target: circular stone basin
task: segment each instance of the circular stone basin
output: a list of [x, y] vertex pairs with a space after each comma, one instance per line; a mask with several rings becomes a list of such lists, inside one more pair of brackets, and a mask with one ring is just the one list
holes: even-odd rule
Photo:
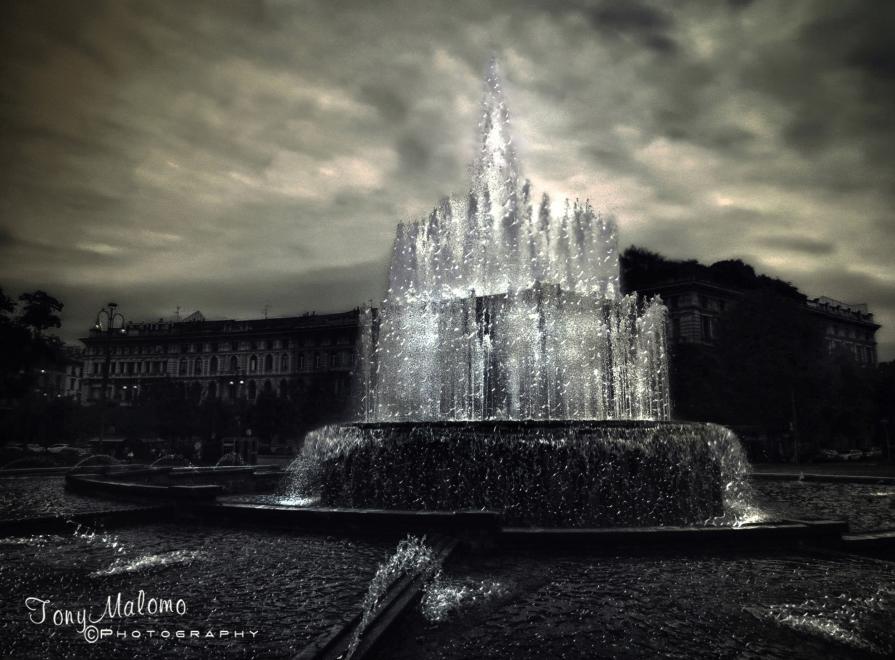
[[362, 423], [325, 427], [308, 435], [305, 442], [305, 477], [319, 487], [323, 506], [424, 510], [488, 509], [502, 512], [506, 524], [573, 527], [601, 527], [699, 524], [725, 514], [725, 495], [744, 479], [747, 464], [738, 440], [729, 430], [713, 424], [642, 421], [443, 421]]

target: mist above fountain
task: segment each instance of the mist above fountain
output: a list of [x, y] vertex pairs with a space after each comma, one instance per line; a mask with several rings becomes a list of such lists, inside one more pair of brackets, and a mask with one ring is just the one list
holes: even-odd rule
[[497, 508], [512, 523], [573, 526], [697, 523], [724, 516], [727, 501], [743, 482], [745, 461], [736, 437], [719, 426], [670, 423], [664, 306], [658, 298], [642, 302], [620, 293], [617, 228], [614, 218], [597, 213], [588, 202], [565, 203], [557, 215], [545, 194], [535, 209], [529, 182], [521, 179], [496, 63], [491, 61], [485, 77], [478, 150], [468, 194], [444, 199], [425, 219], [398, 226], [390, 268], [388, 294], [376, 314], [368, 309], [360, 336], [358, 375], [363, 394], [360, 422], [311, 432], [295, 465], [295, 481], [304, 496], [319, 493], [323, 505], [420, 509]]

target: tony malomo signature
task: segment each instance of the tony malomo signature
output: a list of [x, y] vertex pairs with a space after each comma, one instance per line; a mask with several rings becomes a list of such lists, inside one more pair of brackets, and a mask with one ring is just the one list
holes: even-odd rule
[[204, 638], [235, 639], [245, 638], [247, 634], [254, 638], [259, 631], [245, 630], [188, 630], [148, 629], [114, 630], [110, 628], [101, 628], [97, 624], [105, 623], [109, 625], [116, 620], [124, 620], [139, 616], [175, 615], [184, 616], [187, 610], [186, 602], [181, 599], [147, 597], [144, 591], [140, 590], [135, 599], [125, 599], [120, 592], [114, 596], [109, 595], [106, 599], [104, 608], [97, 615], [86, 608], [73, 610], [51, 608], [51, 600], [34, 597], [25, 598], [25, 605], [29, 612], [29, 620], [36, 625], [51, 624], [56, 627], [71, 626], [89, 643], [94, 643], [106, 637], [140, 639], [144, 637], [168, 639]]

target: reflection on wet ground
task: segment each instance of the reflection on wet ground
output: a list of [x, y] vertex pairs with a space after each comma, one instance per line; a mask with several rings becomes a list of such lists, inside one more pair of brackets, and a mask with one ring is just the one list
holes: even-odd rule
[[[150, 525], [103, 534], [81, 529], [76, 534], [0, 538], [0, 588], [4, 595], [0, 612], [0, 657], [139, 658], [172, 656], [190, 658], [289, 657], [332, 626], [351, 616], [357, 609], [375, 569], [393, 543], [368, 542], [321, 536], [296, 536], [280, 532], [234, 530], [200, 526]], [[129, 633], [141, 631], [140, 639], [105, 638], [91, 645], [78, 632], [80, 625], [30, 624], [25, 600], [30, 597], [51, 601], [47, 606], [48, 617], [54, 609], [80, 610], [85, 607], [99, 617], [109, 597], [121, 593], [123, 601], [137, 598], [141, 589], [147, 598], [184, 599], [187, 614], [140, 615], [125, 619], [105, 620], [97, 626]], [[176, 631], [229, 632], [228, 637], [175, 638]], [[256, 638], [234, 638], [235, 631], [258, 631]], [[170, 631], [172, 638], [161, 639], [161, 630]], [[151, 640], [146, 630], [158, 631]]]
[[[393, 639], [400, 640], [392, 658], [495, 658], [724, 657], [796, 658], [890, 656], [895, 650], [895, 579], [891, 564], [847, 556], [832, 558], [802, 555], [755, 558], [591, 558], [493, 557], [450, 567], [442, 585], [449, 593], [430, 597], [443, 605], [433, 611], [425, 598], [421, 609], [405, 620]], [[458, 602], [457, 590], [467, 593]]]

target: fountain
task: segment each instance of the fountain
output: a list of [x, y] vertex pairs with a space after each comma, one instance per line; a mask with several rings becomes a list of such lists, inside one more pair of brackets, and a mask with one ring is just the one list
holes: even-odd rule
[[743, 477], [745, 463], [737, 438], [719, 426], [670, 422], [665, 309], [659, 297], [642, 301], [620, 292], [617, 227], [613, 217], [596, 212], [589, 202], [566, 203], [556, 215], [546, 194], [535, 208], [530, 182], [522, 179], [509, 130], [509, 117], [495, 60], [490, 61], [485, 78], [478, 153], [471, 168], [472, 179], [468, 194], [443, 199], [425, 219], [398, 226], [389, 273], [387, 296], [378, 311], [366, 310], [359, 342], [360, 422], [311, 432], [300, 459], [302, 484], [314, 484], [324, 505], [434, 510], [478, 508], [499, 509], [510, 523], [568, 526], [605, 526], [698, 523], [725, 515], [725, 498]]
[[373, 313], [367, 314], [362, 345], [363, 420], [370, 421], [499, 420], [668, 419], [669, 403], [665, 334], [665, 309], [658, 298], [640, 305], [635, 295], [621, 296], [615, 219], [595, 212], [588, 202], [567, 204], [559, 217], [554, 216], [546, 194], [534, 211], [530, 183], [521, 179], [509, 131], [509, 119], [495, 60], [487, 70], [480, 127], [480, 151], [472, 167], [472, 184], [467, 195], [445, 199], [423, 220], [398, 227], [389, 274], [389, 288], [374, 327]]

